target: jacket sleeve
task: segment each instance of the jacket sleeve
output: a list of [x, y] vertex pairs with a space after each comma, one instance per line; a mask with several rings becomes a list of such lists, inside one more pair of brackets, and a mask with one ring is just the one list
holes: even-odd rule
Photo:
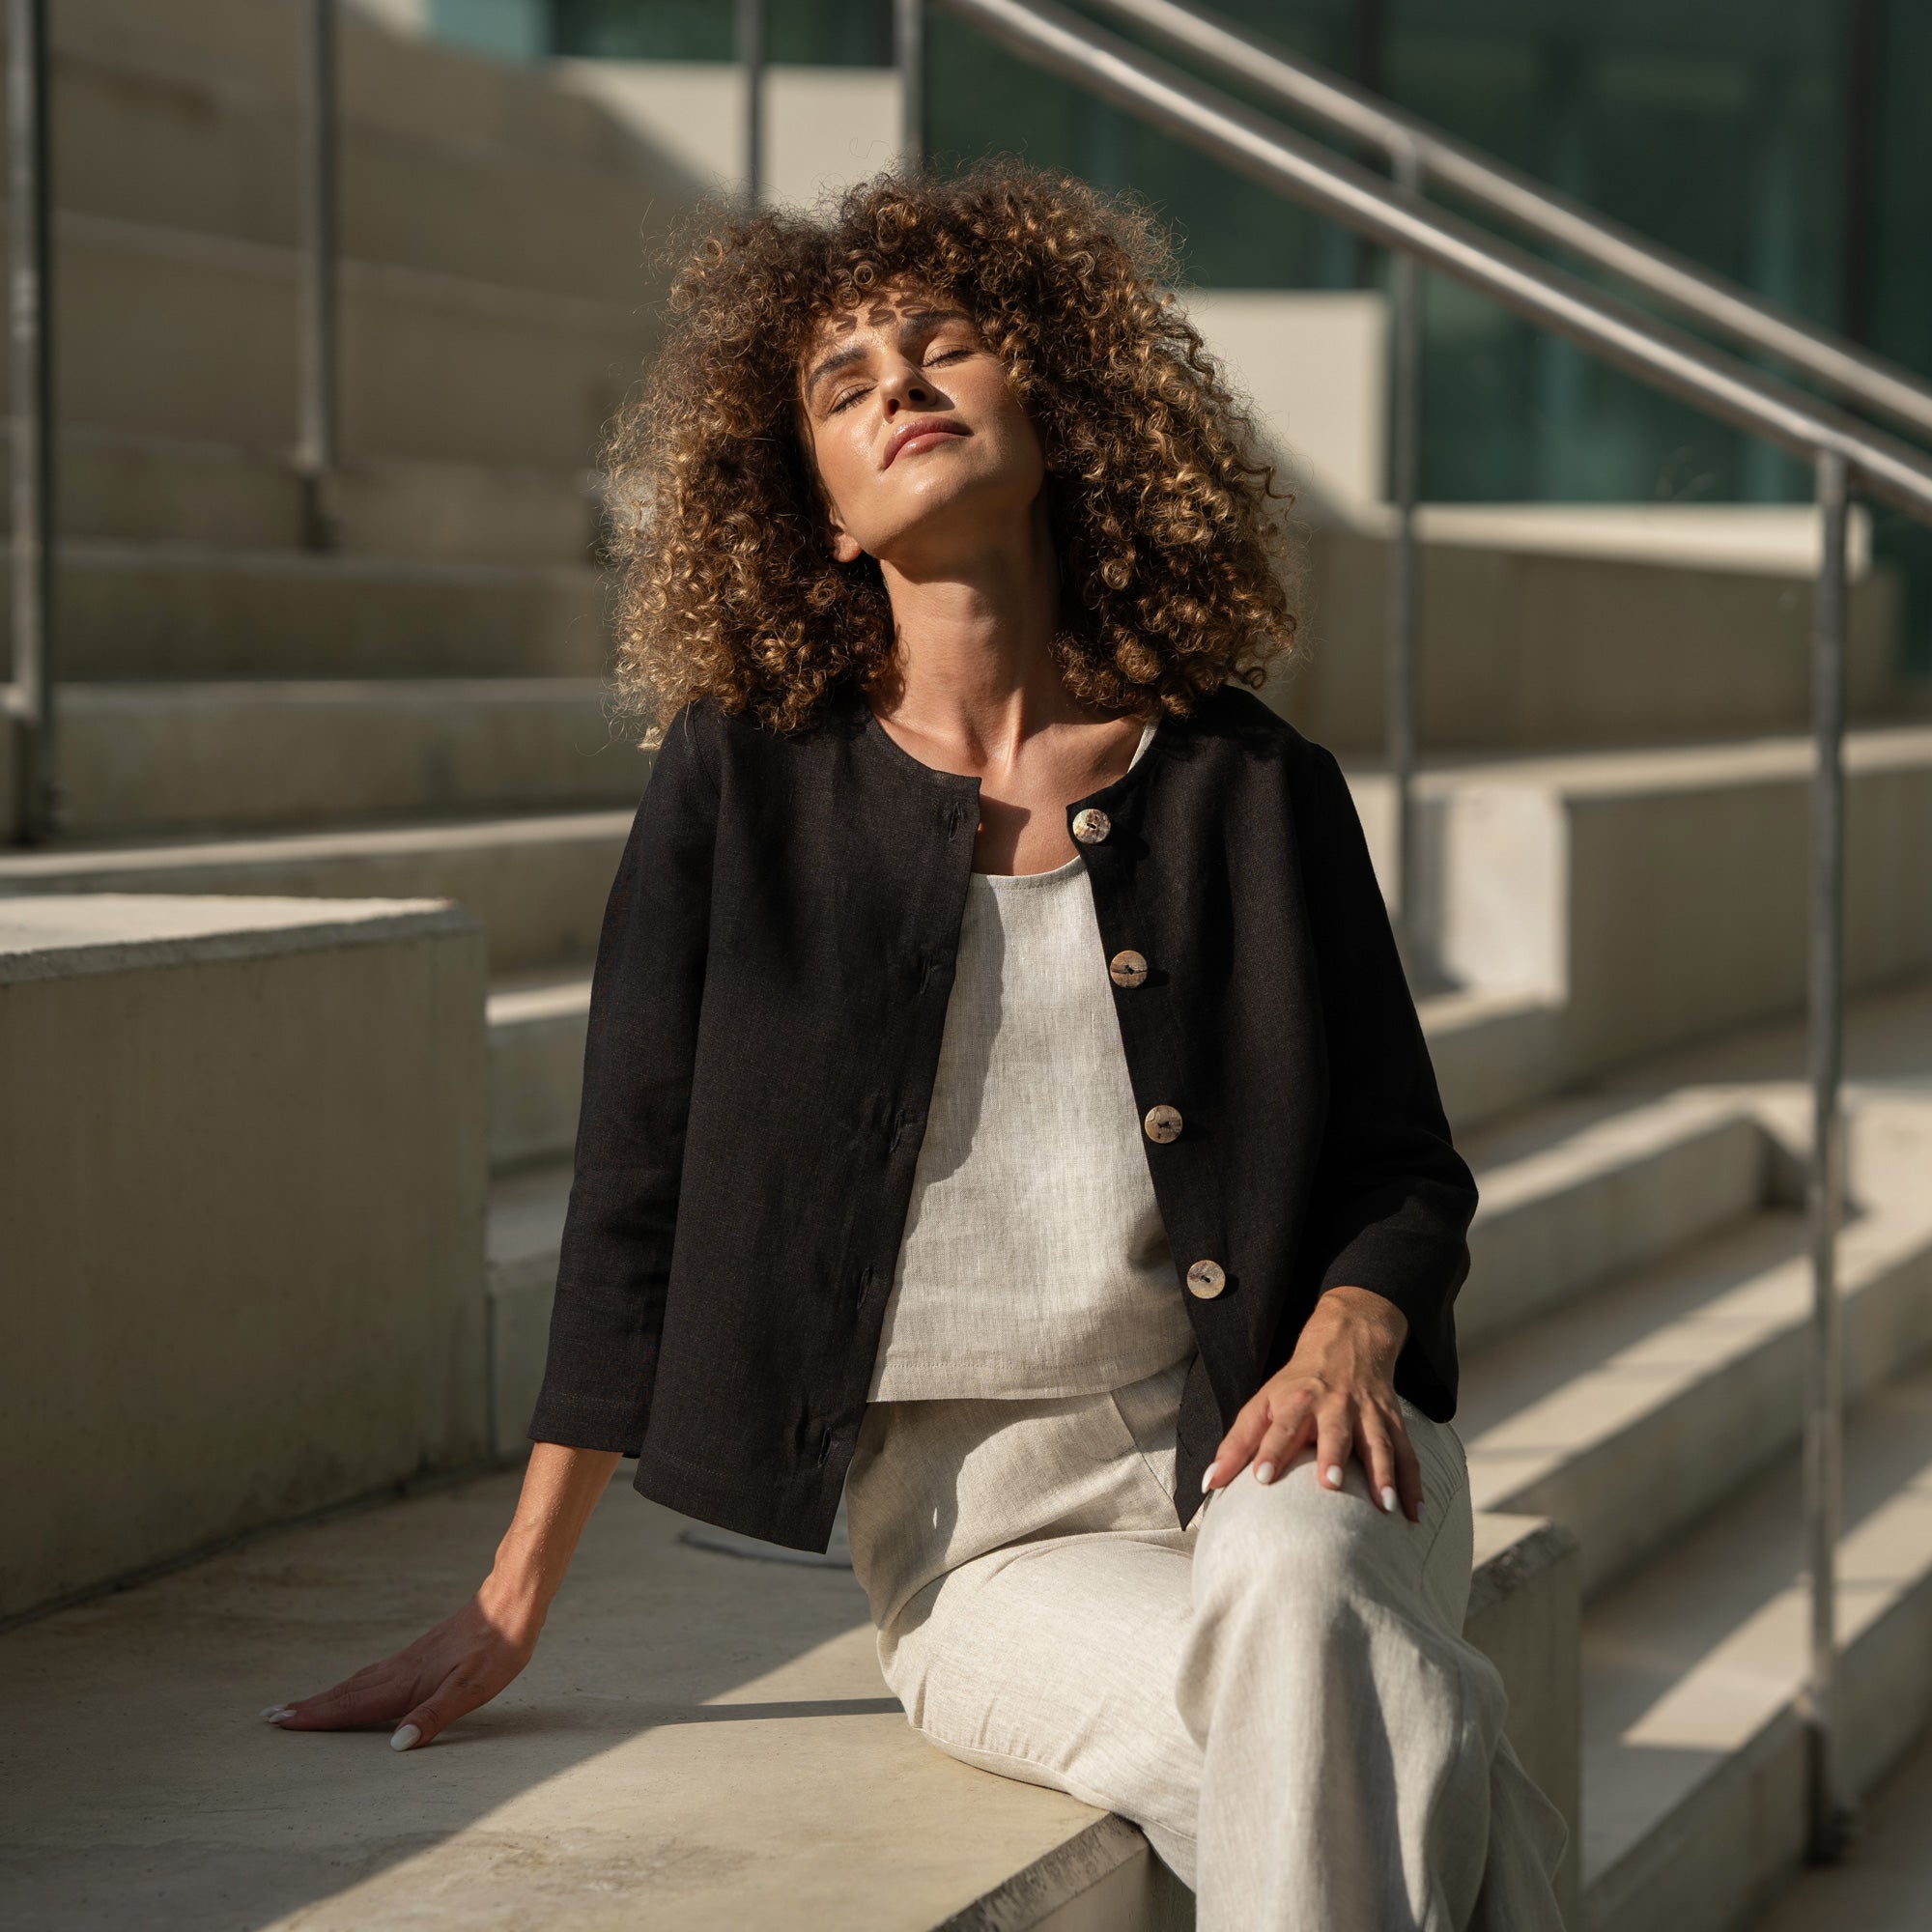
[[1405, 1311], [1409, 1328], [1395, 1369], [1395, 1387], [1435, 1420], [1448, 1420], [1456, 1406], [1457, 1363], [1452, 1303], [1470, 1266], [1466, 1236], [1479, 1198], [1473, 1175], [1453, 1145], [1429, 1053], [1353, 799], [1333, 754], [1318, 746], [1300, 787], [1301, 851], [1324, 1022], [1328, 1065], [1328, 1102], [1323, 1144], [1310, 1204], [1304, 1279], [1315, 1278], [1318, 1292], [1353, 1284], [1382, 1294]]
[[708, 760], [709, 710], [700, 700], [680, 710], [668, 724], [618, 866], [602, 924], [592, 982], [574, 1174], [562, 1236], [545, 1374], [527, 1434], [532, 1439], [637, 1455], [642, 1442], [664, 1318], [708, 945], [718, 791]]

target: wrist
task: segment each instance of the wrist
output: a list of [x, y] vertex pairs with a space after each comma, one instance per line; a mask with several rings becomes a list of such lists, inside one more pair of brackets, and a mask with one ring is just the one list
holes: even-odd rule
[[1332, 1286], [1318, 1297], [1307, 1325], [1320, 1327], [1331, 1324], [1372, 1336], [1392, 1363], [1406, 1341], [1408, 1325], [1406, 1314], [1388, 1297], [1357, 1284]]
[[477, 1591], [477, 1603], [490, 1624], [514, 1641], [533, 1643], [541, 1630], [559, 1583], [532, 1554], [516, 1549], [507, 1540], [498, 1549], [492, 1569]]

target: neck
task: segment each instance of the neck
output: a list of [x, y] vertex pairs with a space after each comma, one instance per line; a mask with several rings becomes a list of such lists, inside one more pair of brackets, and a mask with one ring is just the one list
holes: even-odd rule
[[1059, 587], [1057, 563], [1043, 492], [1010, 525], [987, 531], [968, 549], [951, 549], [943, 558], [916, 555], [881, 559], [898, 646], [893, 671], [868, 693], [875, 711], [911, 736], [1002, 763], [1025, 737], [1043, 726], [1087, 715], [1065, 692], [1048, 648], [1058, 621]]

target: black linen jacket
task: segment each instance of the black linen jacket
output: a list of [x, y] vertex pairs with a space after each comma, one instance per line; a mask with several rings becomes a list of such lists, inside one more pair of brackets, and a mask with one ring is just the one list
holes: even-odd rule
[[[670, 721], [608, 900], [593, 980], [582, 1109], [544, 1380], [528, 1432], [532, 1438], [637, 1456], [636, 1488], [678, 1511], [793, 1548], [825, 1549], [866, 1403], [934, 1081], [975, 844], [980, 780], [931, 769], [899, 747], [851, 691], [788, 739], [698, 699]], [[1458, 1373], [1451, 1304], [1466, 1274], [1476, 1184], [1453, 1142], [1355, 809], [1336, 761], [1240, 686], [1226, 685], [1185, 720], [1167, 718], [1125, 776], [1065, 809], [1104, 813], [1102, 837], [1080, 844], [1097, 909], [1096, 975], [1125, 949], [1146, 956], [1144, 980], [1111, 987], [1137, 1110], [1178, 1109], [1179, 1136], [1142, 1142], [1199, 1351], [1182, 1397], [1176, 1510], [1190, 1520], [1207, 1464], [1236, 1411], [1288, 1357], [1320, 1293], [1350, 1283], [1385, 1294], [1408, 1317], [1394, 1387], [1436, 1421], [1454, 1414]], [[1214, 1262], [1224, 1285], [1208, 1299], [1188, 1290], [1189, 1267]]]

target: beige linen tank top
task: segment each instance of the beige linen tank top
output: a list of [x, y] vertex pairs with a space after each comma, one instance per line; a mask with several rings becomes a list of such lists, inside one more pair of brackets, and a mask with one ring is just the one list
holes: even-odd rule
[[[1196, 1346], [1149, 1174], [1085, 860], [1034, 875], [971, 875], [932, 1099], [869, 1392], [872, 1400], [1062, 1396], [1101, 1392], [1138, 1381], [1191, 1355]], [[1150, 723], [1134, 756], [1136, 764], [1154, 734]]]

